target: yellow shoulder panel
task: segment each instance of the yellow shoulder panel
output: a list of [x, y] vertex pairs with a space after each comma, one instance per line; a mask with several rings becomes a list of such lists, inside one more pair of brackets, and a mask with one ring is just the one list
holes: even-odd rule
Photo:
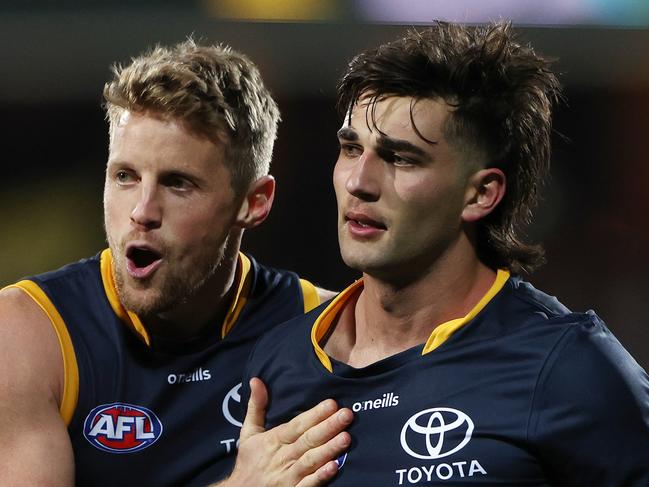
[[304, 311], [305, 313], [317, 307], [320, 303], [320, 298], [318, 294], [317, 289], [310, 281], [304, 279], [300, 279], [300, 283], [302, 290], [304, 306]]
[[60, 346], [62, 354], [64, 370], [64, 383], [63, 396], [60, 407], [60, 413], [67, 426], [70, 423], [77, 404], [79, 388], [79, 378], [78, 367], [72, 341], [63, 319], [49, 298], [45, 293], [34, 281], [24, 280], [7, 287], [13, 287], [18, 288], [25, 292], [47, 315], [56, 333]]

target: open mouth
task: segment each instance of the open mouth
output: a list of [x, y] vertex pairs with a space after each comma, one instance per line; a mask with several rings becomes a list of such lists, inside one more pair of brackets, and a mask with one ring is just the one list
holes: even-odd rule
[[128, 259], [132, 261], [137, 268], [143, 268], [148, 266], [156, 261], [160, 259], [160, 255], [156, 252], [152, 250], [146, 248], [132, 247], [127, 253]]
[[161, 254], [149, 248], [145, 247], [131, 246], [133, 247], [128, 248], [126, 253], [127, 261], [127, 269], [130, 275], [133, 277], [142, 279], [150, 276], [155, 270], [161, 262], [162, 258]]

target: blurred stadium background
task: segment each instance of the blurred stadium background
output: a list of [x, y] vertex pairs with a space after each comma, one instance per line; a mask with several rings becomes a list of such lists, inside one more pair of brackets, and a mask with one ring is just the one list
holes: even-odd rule
[[176, 43], [191, 34], [204, 41], [226, 43], [248, 54], [258, 65], [278, 101], [283, 115], [272, 171], [278, 181], [278, 194], [270, 220], [244, 237], [244, 248], [268, 264], [294, 269], [327, 288], [341, 288], [357, 276], [341, 263], [337, 249], [335, 203], [330, 181], [337, 150], [335, 132], [340, 124], [333, 107], [335, 82], [347, 62], [356, 52], [397, 36], [406, 27], [441, 19], [476, 23], [510, 18], [537, 50], [556, 59], [568, 100], [556, 110], [553, 171], [530, 235], [546, 245], [548, 264], [530, 278], [539, 287], [558, 296], [575, 311], [594, 308], [644, 367], [649, 367], [649, 260], [646, 253], [649, 246], [649, 164], [646, 145], [649, 140], [649, 3], [645, 0], [547, 0], [543, 2], [512, 0], [410, 0], [215, 0], [175, 2], [162, 0], [0, 1], [0, 106], [2, 178], [0, 197], [0, 285], [92, 254], [104, 248], [101, 201], [107, 138], [100, 102], [102, 88], [113, 62], [123, 62], [156, 43]]

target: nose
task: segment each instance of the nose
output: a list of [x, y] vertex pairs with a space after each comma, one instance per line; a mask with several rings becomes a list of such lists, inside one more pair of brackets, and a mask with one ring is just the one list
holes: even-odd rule
[[372, 151], [366, 149], [356, 162], [350, 172], [345, 185], [348, 192], [352, 195], [364, 201], [375, 201], [379, 199], [380, 193], [380, 170], [382, 162], [378, 156]]
[[137, 226], [147, 230], [155, 229], [160, 227], [162, 218], [162, 209], [157, 190], [153, 184], [145, 184], [143, 180], [140, 185], [138, 198], [130, 216], [131, 222]]

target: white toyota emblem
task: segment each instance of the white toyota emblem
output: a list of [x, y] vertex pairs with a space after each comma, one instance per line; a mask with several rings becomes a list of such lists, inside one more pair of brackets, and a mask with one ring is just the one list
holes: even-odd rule
[[242, 422], [235, 419], [230, 410], [232, 402], [240, 403], [241, 401], [240, 389], [243, 383], [239, 383], [232, 388], [226, 395], [223, 401], [222, 406], [222, 411], [224, 415], [228, 422], [238, 427], [242, 427]]
[[[451, 408], [440, 407], [421, 411], [410, 417], [404, 425], [402, 429], [400, 438], [402, 447], [408, 454], [416, 458], [428, 460], [446, 457], [462, 449], [470, 440], [474, 427], [472, 420], [464, 412]], [[449, 438], [451, 432], [455, 433]]]

